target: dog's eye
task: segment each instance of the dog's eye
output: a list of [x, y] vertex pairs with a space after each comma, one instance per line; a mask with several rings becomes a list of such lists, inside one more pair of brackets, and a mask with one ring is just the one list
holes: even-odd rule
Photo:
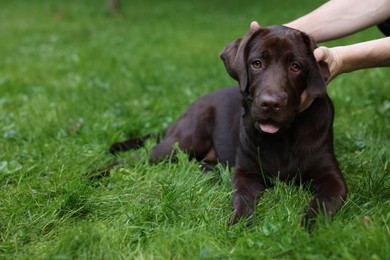
[[302, 68], [300, 64], [294, 62], [294, 63], [291, 64], [290, 69], [291, 71], [295, 72], [299, 72]]
[[263, 66], [262, 62], [260, 60], [256, 60], [251, 63], [251, 64], [254, 69], [261, 69]]

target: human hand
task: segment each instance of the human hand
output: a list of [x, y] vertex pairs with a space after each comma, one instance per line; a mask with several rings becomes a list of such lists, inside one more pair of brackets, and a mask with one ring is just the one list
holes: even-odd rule
[[338, 53], [336, 48], [329, 48], [323, 46], [316, 48], [314, 51], [314, 55], [317, 61], [318, 62], [323, 61], [327, 63], [329, 68], [330, 74], [330, 78], [329, 76], [328, 82], [335, 78], [335, 77], [341, 73], [342, 73], [342, 61]]

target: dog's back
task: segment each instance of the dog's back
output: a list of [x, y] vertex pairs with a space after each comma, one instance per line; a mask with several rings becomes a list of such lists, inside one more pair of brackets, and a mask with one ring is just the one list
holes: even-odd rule
[[163, 141], [155, 146], [152, 151], [152, 161], [158, 161], [171, 155], [174, 149], [175, 142], [181, 150], [187, 152], [191, 157], [200, 161], [204, 160], [210, 163], [216, 163], [217, 161], [234, 165], [238, 139], [239, 125], [241, 106], [241, 95], [238, 87], [230, 87], [215, 91], [200, 98], [190, 105], [177, 121], [172, 124], [167, 130], [166, 135]]

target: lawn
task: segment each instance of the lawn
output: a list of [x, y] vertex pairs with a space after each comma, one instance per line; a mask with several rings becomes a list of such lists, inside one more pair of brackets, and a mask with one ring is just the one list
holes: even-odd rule
[[[123, 0], [120, 12], [108, 15], [104, 1], [59, 1], [2, 1], [0, 14], [0, 259], [307, 259], [388, 259], [390, 251], [390, 70], [386, 68], [364, 70], [340, 76], [329, 84], [328, 92], [335, 104], [336, 114], [334, 128], [336, 153], [350, 190], [346, 203], [332, 220], [321, 219], [312, 233], [301, 228], [300, 219], [310, 199], [310, 194], [305, 188], [275, 181], [275, 188], [268, 190], [257, 207], [253, 225], [248, 227], [243, 222], [230, 227], [226, 224], [231, 214], [230, 169], [219, 164], [210, 174], [203, 174], [197, 163], [180, 154], [177, 163], [148, 164], [147, 154], [155, 139], [148, 142], [146, 148], [113, 158], [107, 151], [110, 144], [130, 136], [163, 131], [197, 97], [222, 87], [236, 84], [228, 75], [218, 55], [227, 43], [243, 35], [252, 20], [259, 20], [263, 26], [287, 22], [313, 9], [324, 1], [251, 0], [233, 1]], [[115, 159], [126, 160], [126, 164], [115, 169], [109, 177], [91, 181], [83, 173], [103, 166]], [[331, 46], [348, 44], [383, 37], [375, 27], [326, 45]]]

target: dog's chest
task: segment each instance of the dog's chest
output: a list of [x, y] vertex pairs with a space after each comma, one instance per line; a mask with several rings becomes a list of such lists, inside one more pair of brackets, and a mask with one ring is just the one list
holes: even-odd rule
[[283, 180], [288, 180], [293, 178], [299, 173], [300, 169], [300, 165], [303, 163], [298, 152], [293, 148], [295, 147], [293, 141], [288, 138], [283, 138], [276, 140], [265, 138], [257, 145], [257, 155], [259, 159], [259, 163], [260, 171], [264, 172], [267, 176], [271, 177], [275, 177], [279, 178]]

